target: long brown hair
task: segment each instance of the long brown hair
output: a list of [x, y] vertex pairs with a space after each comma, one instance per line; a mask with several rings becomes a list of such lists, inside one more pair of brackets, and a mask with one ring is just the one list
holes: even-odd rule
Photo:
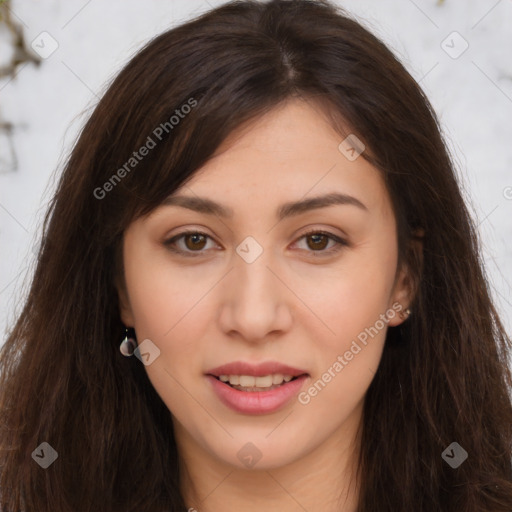
[[[186, 510], [179, 488], [178, 461], [170, 414], [136, 358], [125, 359], [118, 350], [123, 334], [116, 283], [122, 283], [122, 261], [119, 250], [124, 230], [137, 217], [149, 212], [193, 176], [234, 129], [296, 95], [329, 105], [334, 124], [341, 119], [369, 148], [362, 154], [383, 173], [396, 215], [401, 263], [409, 266], [418, 285], [411, 318], [399, 328], [389, 328], [380, 365], [365, 397], [359, 470], [362, 484], [358, 512], [463, 511], [512, 511], [512, 375], [506, 358], [512, 346], [493, 305], [484, 272], [476, 229], [461, 195], [453, 165], [442, 138], [437, 118], [421, 89], [386, 46], [336, 6], [321, 0], [274, 0], [267, 3], [247, 1], [231, 2], [156, 37], [140, 50], [112, 82], [85, 125], [67, 161], [43, 224], [40, 252], [26, 303], [0, 352], [0, 508], [3, 512], [126, 511]], [[44, 441], [58, 453], [58, 459], [45, 470], [35, 463], [31, 454]], [[441, 455], [455, 441], [469, 454], [467, 460], [453, 469]], [[424, 232], [422, 258], [407, 249], [409, 240], [418, 232]], [[155, 144], [145, 157], [131, 161], [134, 152], [148, 143], [149, 136]]]

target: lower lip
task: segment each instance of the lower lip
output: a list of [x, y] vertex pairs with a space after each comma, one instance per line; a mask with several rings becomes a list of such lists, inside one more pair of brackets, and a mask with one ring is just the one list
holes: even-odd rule
[[290, 401], [294, 396], [298, 394], [304, 382], [308, 377], [308, 375], [303, 375], [291, 381], [271, 390], [265, 391], [248, 392], [235, 389], [219, 380], [211, 375], [207, 375], [207, 379], [211, 382], [213, 389], [219, 398], [224, 404], [237, 412], [245, 414], [267, 414], [277, 411]]

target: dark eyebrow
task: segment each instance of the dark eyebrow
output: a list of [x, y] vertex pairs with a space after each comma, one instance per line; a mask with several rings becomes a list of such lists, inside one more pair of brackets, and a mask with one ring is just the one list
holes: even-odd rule
[[[349, 195], [338, 193], [330, 193], [324, 195], [282, 204], [277, 211], [277, 219], [281, 220], [288, 217], [298, 215], [307, 211], [326, 207], [334, 205], [350, 205], [355, 206], [365, 211], [369, 210], [361, 201], [354, 197]], [[162, 205], [169, 206], [178, 206], [192, 210], [202, 214], [215, 215], [225, 218], [232, 218], [234, 214], [233, 210], [210, 199], [198, 197], [178, 195], [171, 195], [162, 202]]]

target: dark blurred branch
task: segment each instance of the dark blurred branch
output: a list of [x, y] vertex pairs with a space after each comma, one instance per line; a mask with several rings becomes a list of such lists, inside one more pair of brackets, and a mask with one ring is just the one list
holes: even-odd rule
[[[10, 77], [11, 79], [15, 77], [19, 65], [31, 62], [38, 66], [40, 63], [40, 58], [31, 51], [27, 46], [22, 27], [14, 18], [12, 13], [10, 0], [0, 0], [0, 30], [7, 30], [10, 35], [10, 39], [13, 50], [10, 62], [6, 65], [0, 66], [0, 79]], [[14, 148], [13, 138], [14, 124], [0, 119], [0, 138], [7, 140], [7, 146], [3, 144], [2, 156], [0, 154], [0, 172], [13, 171], [17, 171], [18, 163]]]
[[28, 49], [26, 43], [22, 28], [20, 24], [15, 22], [11, 13], [11, 0], [0, 2], [0, 24], [6, 27], [11, 35], [12, 46], [14, 50], [10, 63], [6, 66], [0, 67], [0, 78], [8, 76], [13, 76], [18, 65], [27, 62], [32, 62], [38, 66], [40, 63], [40, 59], [32, 52]]

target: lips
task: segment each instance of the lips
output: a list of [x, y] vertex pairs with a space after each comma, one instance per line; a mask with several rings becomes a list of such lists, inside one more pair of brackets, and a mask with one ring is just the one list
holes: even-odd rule
[[241, 361], [236, 361], [216, 367], [206, 372], [207, 375], [211, 375], [218, 378], [221, 375], [245, 375], [259, 377], [274, 374], [292, 375], [290, 376], [295, 377], [308, 374], [306, 370], [295, 368], [278, 362], [272, 361], [257, 364]]
[[[209, 382], [214, 393], [222, 403], [238, 413], [254, 415], [269, 414], [279, 410], [292, 401], [309, 379], [309, 374], [304, 370], [293, 367], [276, 362], [268, 362], [255, 364], [239, 361], [230, 363], [211, 369], [206, 373], [206, 377]], [[221, 381], [220, 376], [224, 379], [233, 376], [245, 376], [245, 380], [270, 376], [280, 376], [281, 384], [267, 388], [252, 387], [241, 390], [226, 382]], [[282, 381], [283, 375], [293, 378], [288, 381]]]

